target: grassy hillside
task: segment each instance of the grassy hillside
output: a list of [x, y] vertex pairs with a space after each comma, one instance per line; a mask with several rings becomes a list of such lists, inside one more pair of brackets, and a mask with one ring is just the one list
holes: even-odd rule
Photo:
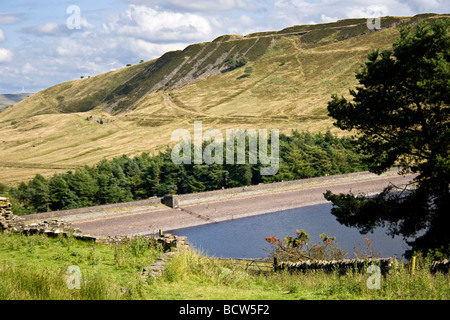
[[[11, 185], [32, 178], [37, 172], [47, 175], [123, 154], [131, 156], [145, 152], [155, 153], [170, 144], [171, 133], [178, 128], [193, 130], [193, 121], [203, 121], [203, 130], [213, 128], [221, 130], [237, 128], [276, 129], [288, 134], [294, 129], [321, 132], [333, 128], [332, 121], [327, 115], [326, 107], [332, 93], [347, 95], [349, 89], [356, 85], [354, 73], [366, 59], [368, 53], [375, 48], [388, 49], [399, 34], [398, 26], [424, 19], [436, 19], [443, 15], [423, 15], [411, 18], [401, 17], [382, 17], [382, 31], [372, 31], [367, 28], [365, 19], [352, 19], [318, 25], [296, 26], [279, 31], [258, 33], [245, 36], [233, 35], [222, 36], [211, 42], [194, 44], [181, 51], [169, 52], [158, 59], [85, 79], [63, 83], [37, 93], [0, 113], [0, 181]], [[245, 66], [230, 71], [229, 60], [243, 58], [248, 62]]]

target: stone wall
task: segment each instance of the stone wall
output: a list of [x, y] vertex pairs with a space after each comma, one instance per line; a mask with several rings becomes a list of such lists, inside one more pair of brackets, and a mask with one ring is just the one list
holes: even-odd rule
[[24, 220], [41, 220], [48, 219], [63, 218], [68, 216], [79, 215], [89, 213], [93, 213], [111, 210], [118, 209], [122, 209], [126, 210], [128, 208], [138, 206], [145, 206], [159, 204], [161, 203], [161, 198], [153, 197], [146, 200], [142, 200], [123, 203], [109, 204], [92, 207], [88, 207], [73, 209], [40, 213], [31, 214], [23, 216]]
[[289, 262], [274, 263], [274, 270], [276, 271], [287, 270], [291, 272], [321, 271], [330, 272], [338, 271], [342, 274], [344, 274], [351, 270], [361, 272], [365, 272], [368, 266], [373, 264], [380, 267], [382, 274], [386, 274], [392, 267], [393, 269], [395, 263], [394, 258], [384, 258], [380, 259], [370, 259], [366, 260], [360, 259], [346, 259], [335, 261], [313, 261]]
[[[126, 235], [122, 236], [96, 236], [85, 234], [78, 228], [74, 228], [71, 224], [64, 221], [54, 219], [56, 220], [41, 221], [37, 223], [33, 223], [23, 226], [23, 228], [18, 228], [17, 231], [29, 234], [37, 234], [35, 233], [45, 234], [51, 237], [62, 235], [63, 236], [72, 236], [78, 240], [89, 241], [110, 245], [126, 244], [132, 241], [136, 236], [130, 236]], [[186, 237], [172, 235], [167, 233], [159, 236], [138, 236], [150, 242], [154, 242], [163, 246], [164, 251], [178, 250], [179, 249], [188, 247], [189, 245], [188, 241]]]
[[[274, 189], [281, 189], [299, 185], [303, 185], [311, 183], [315, 184], [338, 179], [363, 177], [370, 172], [356, 172], [345, 174], [312, 178], [280, 182], [239, 187], [210, 191], [200, 192], [189, 194], [173, 195], [166, 195], [164, 198], [154, 197], [148, 199], [129, 202], [124, 203], [110, 204], [92, 207], [41, 213], [32, 214], [22, 217], [27, 220], [63, 218], [64, 216], [81, 215], [87, 213], [92, 213], [115, 209], [152, 205], [159, 204], [166, 204], [165, 197], [172, 196], [171, 201], [166, 203], [170, 207], [178, 206], [179, 201], [181, 206], [185, 202], [194, 203], [201, 202], [210, 198], [225, 198], [231, 196], [253, 192], [264, 191]], [[393, 173], [397, 169], [391, 169]]]
[[[185, 201], [209, 198], [210, 197], [221, 197], [229, 195], [233, 195], [242, 193], [262, 191], [274, 189], [281, 189], [294, 186], [301, 185], [306, 185], [310, 183], [318, 184], [322, 182], [324, 183], [331, 180], [362, 177], [371, 174], [371, 173], [367, 171], [365, 172], [357, 172], [337, 175], [309, 178], [304, 179], [269, 183], [265, 184], [261, 183], [257, 185], [252, 185], [240, 187], [231, 188], [209, 191], [200, 192], [189, 194], [184, 194], [176, 195], [176, 199], [180, 201]], [[387, 172], [396, 172], [398, 169], [392, 169]]]
[[4, 232], [5, 231], [9, 232], [11, 231], [15, 231], [23, 225], [23, 219], [13, 214], [12, 211], [10, 202], [8, 198], [0, 198], [0, 232]]
[[[16, 232], [28, 234], [45, 234], [50, 237], [63, 236], [72, 236], [77, 239], [87, 241], [92, 241], [96, 243], [101, 243], [110, 245], [125, 244], [132, 240], [134, 236], [96, 236], [85, 234], [78, 228], [74, 228], [70, 223], [60, 219], [54, 219], [44, 220], [33, 223], [28, 223], [22, 218], [14, 215], [11, 210], [11, 204], [7, 198], [0, 198], [0, 232]], [[158, 236], [143, 236], [146, 240], [155, 242], [163, 246], [164, 251], [169, 251], [178, 250], [190, 246], [186, 237], [167, 234], [162, 234]]]
[[[177, 236], [167, 233], [167, 234], [156, 236], [140, 236], [138, 237], [143, 238], [150, 242], [154, 242], [158, 244], [162, 245], [164, 252], [176, 251], [190, 247], [186, 236]], [[110, 245], [125, 244], [131, 241], [135, 236], [116, 236], [112, 237], [108, 236], [100, 236], [98, 237], [94, 237], [96, 243], [101, 243]]]

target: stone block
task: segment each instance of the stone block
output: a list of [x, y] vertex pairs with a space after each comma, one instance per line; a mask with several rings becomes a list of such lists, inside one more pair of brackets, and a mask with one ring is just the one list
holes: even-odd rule
[[163, 204], [172, 208], [177, 208], [179, 203], [177, 197], [173, 195], [165, 195], [161, 200], [161, 201]]

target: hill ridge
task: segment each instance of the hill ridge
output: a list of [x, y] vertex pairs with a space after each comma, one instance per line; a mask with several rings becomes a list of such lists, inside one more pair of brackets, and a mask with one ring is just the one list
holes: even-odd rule
[[[357, 84], [353, 73], [366, 61], [369, 52], [375, 49], [390, 49], [399, 34], [398, 26], [426, 20], [433, 21], [439, 18], [448, 18], [450, 14], [425, 14], [412, 17], [382, 17], [381, 30], [369, 30], [366, 19], [346, 19], [331, 23], [293, 26], [282, 30], [250, 34], [246, 36], [234, 35], [223, 35], [209, 42], [191, 44], [184, 49], [165, 53], [160, 58], [87, 78], [62, 83], [38, 92], [0, 113], [0, 181], [10, 184], [26, 180], [38, 172], [45, 175], [66, 171], [52, 168], [69, 168], [88, 165], [123, 154], [131, 156], [146, 152], [153, 153], [162, 151], [172, 144], [171, 134], [175, 129], [184, 128], [192, 131], [194, 121], [203, 121], [203, 129], [279, 129], [281, 133], [290, 134], [292, 130], [339, 133], [328, 116], [326, 106], [332, 94], [348, 95], [348, 90]], [[16, 163], [15, 168], [2, 165]], [[27, 168], [21, 169], [19, 164], [27, 164]]]

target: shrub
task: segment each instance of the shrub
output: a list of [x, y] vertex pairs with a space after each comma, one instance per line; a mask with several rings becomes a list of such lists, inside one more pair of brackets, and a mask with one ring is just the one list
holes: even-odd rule
[[288, 236], [281, 240], [273, 236], [264, 238], [266, 241], [271, 244], [273, 248], [271, 252], [272, 257], [279, 260], [288, 261], [322, 260], [339, 260], [344, 258], [348, 253], [339, 248], [336, 242], [336, 238], [323, 234], [320, 235], [321, 242], [310, 244], [310, 235], [303, 230], [296, 230], [296, 237]]
[[8, 192], [9, 189], [8, 186], [4, 185], [5, 184], [0, 183], [0, 196], [6, 196]]
[[226, 68], [227, 66], [227, 71], [231, 71], [244, 66], [248, 63], [248, 59], [244, 56], [243, 56], [236, 58], [237, 57], [232, 57], [226, 60], [225, 63]]

